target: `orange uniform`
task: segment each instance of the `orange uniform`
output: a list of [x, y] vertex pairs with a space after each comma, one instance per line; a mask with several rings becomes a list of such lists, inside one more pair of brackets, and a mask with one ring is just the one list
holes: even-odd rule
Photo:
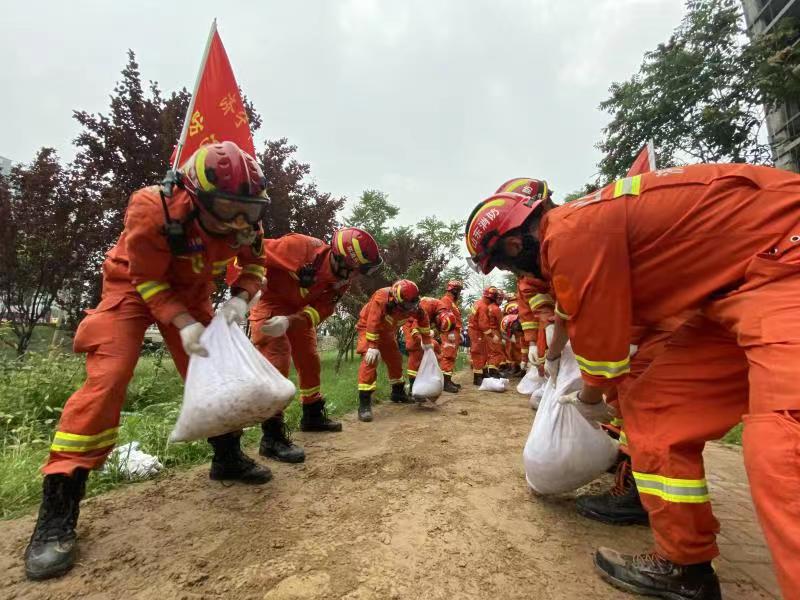
[[667, 169], [623, 179], [590, 196], [549, 212], [542, 223], [542, 266], [551, 275], [560, 311], [569, 316], [568, 331], [586, 383], [597, 386], [617, 385], [630, 370], [629, 345], [632, 324], [649, 326], [690, 309], [699, 312], [672, 335], [665, 347], [621, 399], [637, 486], [647, 509], [659, 553], [679, 564], [706, 562], [718, 554], [714, 538], [719, 526], [711, 511], [701, 455], [705, 441], [719, 438], [745, 414], [744, 456], [756, 509], [773, 556], [780, 584], [787, 597], [796, 597], [800, 586], [800, 496], [800, 396], [797, 391], [797, 367], [800, 356], [800, 176], [773, 168], [738, 165], [699, 165]]
[[527, 276], [518, 278], [517, 285], [517, 292], [520, 299], [519, 304], [519, 312], [524, 336], [523, 355], [527, 356], [528, 352], [527, 348], [531, 344], [536, 344], [538, 349], [539, 363], [540, 368], [544, 363], [544, 357], [546, 350], [545, 327], [552, 322], [554, 301], [550, 292], [550, 285], [542, 279]]
[[403, 383], [402, 359], [397, 342], [397, 331], [413, 315], [416, 319], [422, 343], [431, 344], [430, 325], [427, 314], [420, 310], [413, 313], [406, 312], [391, 303], [391, 287], [378, 289], [361, 310], [357, 327], [358, 336], [357, 351], [362, 357], [358, 375], [358, 390], [369, 392], [376, 390], [377, 364], [368, 365], [364, 359], [364, 354], [371, 348], [378, 348], [382, 360], [386, 363], [390, 384]]
[[[319, 239], [299, 234], [290, 234], [277, 239], [264, 240], [266, 279], [261, 290], [260, 300], [250, 313], [252, 341], [263, 355], [286, 377], [289, 373], [290, 361], [294, 363], [298, 376], [301, 402], [305, 404], [313, 403], [320, 399], [320, 359], [317, 350], [316, 327], [333, 313], [337, 303], [349, 288], [350, 282], [336, 277], [332, 271], [330, 246]], [[259, 329], [270, 317], [300, 315], [283, 336], [274, 337], [263, 334]], [[308, 287], [302, 287], [298, 273], [307, 266], [314, 270], [313, 280]]]
[[[406, 349], [408, 353], [407, 374], [410, 377], [416, 377], [419, 366], [421, 362], [423, 353], [422, 346], [422, 336], [425, 332], [425, 328], [421, 326], [416, 316], [411, 316], [405, 323], [403, 327]], [[419, 304], [420, 308], [427, 318], [429, 326], [426, 330], [430, 336], [434, 331], [435, 315], [441, 310], [446, 310], [445, 305], [438, 299], [427, 297], [421, 297]], [[438, 344], [434, 343], [434, 348], [438, 358], [441, 352], [441, 348]]]
[[455, 317], [456, 323], [455, 328], [451, 331], [442, 334], [441, 347], [441, 353], [439, 364], [443, 374], [452, 376], [457, 358], [463, 324], [460, 310], [457, 302], [452, 293], [446, 292], [441, 299], [441, 302], [445, 308], [451, 311]]
[[476, 323], [484, 341], [486, 352], [486, 368], [497, 370], [504, 359], [504, 354], [500, 330], [500, 322], [502, 318], [502, 313], [499, 306], [495, 303], [490, 301], [485, 298], [481, 298], [476, 303]]
[[[103, 288], [101, 302], [79, 325], [74, 342], [74, 352], [86, 352], [86, 381], [67, 401], [51, 446], [49, 460], [42, 470], [46, 474], [70, 474], [77, 468], [98, 469], [116, 443], [121, 410], [125, 400], [125, 392], [137, 362], [146, 329], [156, 322], [181, 376], [185, 376], [189, 360], [183, 349], [178, 330], [170, 323], [178, 314], [187, 312], [199, 322], [207, 324], [214, 314], [209, 297], [215, 288], [214, 279], [224, 274], [228, 264], [235, 260], [242, 270], [234, 285], [254, 295], [260, 286], [264, 272], [260, 234], [254, 245], [234, 247], [234, 236], [219, 237], [208, 235], [195, 219], [186, 224], [188, 254], [173, 256], [162, 232], [164, 216], [158, 187], [153, 186], [134, 192], [130, 199], [123, 232], [115, 246], [107, 253], [103, 268]], [[177, 189], [168, 204], [173, 219], [185, 221], [195, 209], [189, 195]]]
[[477, 317], [477, 302], [470, 307], [468, 318], [468, 334], [470, 341], [470, 357], [474, 375], [481, 375], [486, 365], [486, 344], [478, 324]]

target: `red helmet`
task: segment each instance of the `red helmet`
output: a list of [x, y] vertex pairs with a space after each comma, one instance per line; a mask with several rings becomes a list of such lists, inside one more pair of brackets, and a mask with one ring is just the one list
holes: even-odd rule
[[508, 302], [513, 302], [517, 300], [517, 294], [514, 292], [504, 292], [505, 298]]
[[454, 313], [448, 310], [440, 310], [435, 316], [435, 326], [438, 331], [443, 333], [448, 332], [455, 328], [456, 324], [456, 319]]
[[504, 183], [496, 190], [495, 194], [504, 193], [514, 193], [523, 195], [530, 198], [545, 200], [549, 199], [552, 195], [552, 191], [544, 180], [540, 180], [529, 178], [515, 178]]
[[499, 289], [494, 286], [490, 286], [485, 288], [483, 293], [483, 297], [491, 301], [497, 300]]
[[517, 314], [509, 314], [504, 317], [501, 322], [501, 329], [506, 336], [509, 337], [516, 331], [514, 330], [520, 330], [521, 328], [518, 323], [519, 318]]
[[510, 301], [505, 304], [504, 310], [504, 314], [509, 315], [515, 315], [519, 313], [519, 307], [517, 301]]
[[446, 285], [446, 292], [459, 292], [464, 289], [463, 282], [459, 280], [449, 280]]
[[383, 263], [377, 243], [369, 233], [361, 229], [353, 227], [347, 227], [334, 231], [331, 247], [334, 256], [343, 262], [351, 269], [368, 275], [374, 273]]
[[391, 286], [391, 295], [395, 302], [401, 306], [403, 310], [410, 311], [419, 305], [420, 293], [417, 285], [412, 281], [404, 279], [396, 282]]
[[260, 221], [268, 205], [269, 199], [266, 193], [266, 179], [260, 167], [254, 158], [242, 150], [234, 142], [226, 141], [200, 147], [181, 167], [185, 189], [209, 212], [220, 221], [231, 223], [237, 221], [240, 216], [250, 225], [254, 225]]
[[513, 193], [500, 193], [489, 197], [476, 206], [467, 220], [465, 231], [466, 237], [466, 245], [471, 258], [470, 263], [476, 271], [487, 275], [495, 266], [492, 255], [499, 240], [505, 234], [522, 226], [526, 220], [544, 200], [536, 199]]

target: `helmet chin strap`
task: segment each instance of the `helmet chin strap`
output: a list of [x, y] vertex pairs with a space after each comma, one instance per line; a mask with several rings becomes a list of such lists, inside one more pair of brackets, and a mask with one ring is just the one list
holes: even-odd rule
[[542, 275], [540, 260], [539, 241], [531, 235], [527, 233], [522, 235], [522, 249], [520, 253], [512, 257], [504, 254], [502, 258], [502, 264], [513, 271], [527, 273], [541, 279]]

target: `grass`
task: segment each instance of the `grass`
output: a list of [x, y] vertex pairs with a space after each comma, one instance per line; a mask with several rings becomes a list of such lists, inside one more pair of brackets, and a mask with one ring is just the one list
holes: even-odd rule
[[[38, 470], [47, 458], [49, 444], [62, 407], [72, 392], [79, 387], [84, 378], [84, 357], [56, 352], [48, 355], [30, 352], [23, 360], [0, 358], [0, 519], [8, 519], [30, 511], [40, 500], [41, 480]], [[141, 356], [128, 390], [127, 399], [122, 415], [119, 444], [140, 441], [142, 451], [157, 456], [167, 469], [177, 469], [208, 462], [211, 448], [204, 442], [168, 444], [167, 439], [180, 409], [183, 388], [181, 380], [168, 353], [157, 352]], [[335, 372], [335, 352], [322, 353], [322, 391], [326, 398], [329, 415], [340, 415], [353, 411], [357, 406], [357, 379], [358, 361], [343, 362], [340, 372]], [[95, 472], [89, 480], [87, 495], [94, 495], [129, 482], [113, 470], [109, 473]], [[286, 412], [287, 423], [292, 430], [298, 427], [301, 411], [299, 403], [294, 400]], [[390, 391], [385, 369], [380, 367], [376, 400], [387, 399]], [[256, 427], [245, 432], [244, 444], [251, 446], [257, 444], [261, 431]], [[289, 377], [296, 380], [294, 370]]]
[[743, 424], [739, 423], [734, 427], [723, 437], [721, 441], [726, 443], [738, 445], [742, 445], [742, 438]]

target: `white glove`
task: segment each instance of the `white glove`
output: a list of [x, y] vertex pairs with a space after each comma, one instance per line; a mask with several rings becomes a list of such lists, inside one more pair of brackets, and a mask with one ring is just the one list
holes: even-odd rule
[[559, 404], [571, 404], [575, 406], [583, 417], [591, 423], [598, 422], [604, 423], [610, 421], [612, 417], [616, 416], [616, 411], [604, 401], [594, 404], [589, 404], [585, 403], [580, 400], [580, 392], [575, 392], [559, 397]]
[[522, 361], [520, 364], [520, 369], [523, 371], [527, 371], [528, 362]]
[[264, 334], [273, 337], [278, 337], [285, 334], [289, 326], [289, 318], [285, 316], [276, 316], [266, 320], [264, 324], [261, 326], [260, 331]]
[[529, 346], [528, 355], [528, 362], [532, 364], [537, 364], [539, 358], [538, 353], [538, 349], [535, 343]]
[[179, 331], [184, 351], [189, 355], [196, 355], [204, 357], [208, 357], [208, 350], [199, 342], [200, 338], [205, 330], [205, 328], [200, 322], [196, 322], [182, 328]]
[[433, 350], [434, 347], [433, 344], [421, 344], [421, 347], [423, 351], [428, 350]]
[[557, 358], [552, 360], [545, 357], [545, 367], [544, 367], [546, 375], [555, 382], [557, 378], [560, 367], [560, 356]]
[[377, 363], [380, 357], [380, 351], [376, 348], [371, 348], [366, 351], [365, 357], [365, 362], [369, 365], [373, 365]]
[[232, 297], [224, 303], [221, 309], [221, 313], [228, 324], [235, 322], [240, 323], [245, 319], [248, 307], [248, 303], [243, 299], [237, 296]]
[[452, 342], [455, 342], [456, 340], [456, 334], [453, 332], [452, 332], [448, 334], [448, 338], [447, 339]]

